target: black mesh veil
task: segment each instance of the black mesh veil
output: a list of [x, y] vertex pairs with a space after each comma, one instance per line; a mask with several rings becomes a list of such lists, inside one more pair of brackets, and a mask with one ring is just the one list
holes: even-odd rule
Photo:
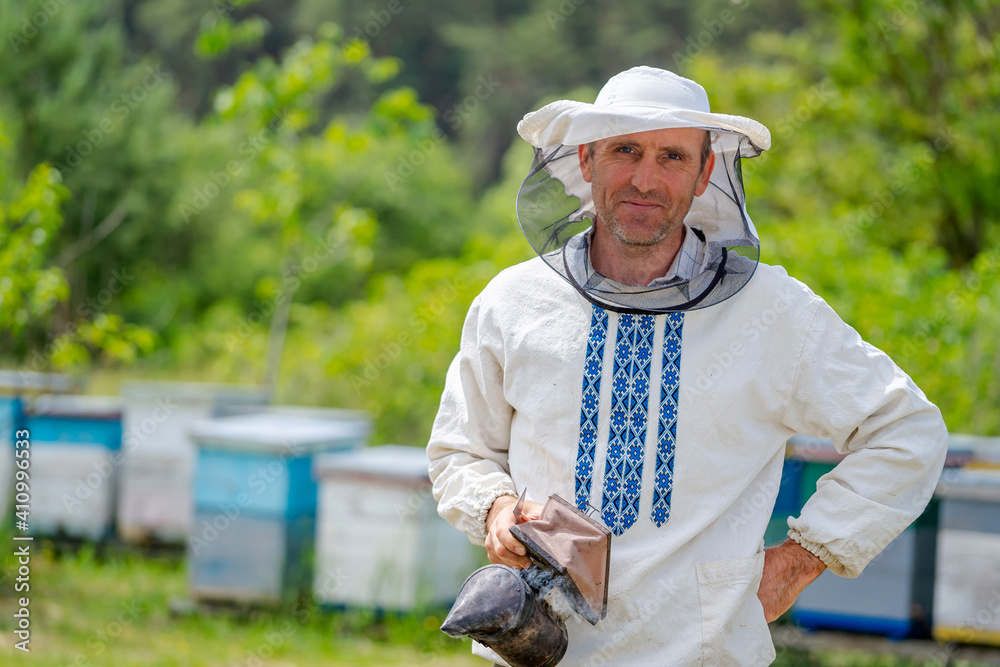
[[519, 224], [528, 241], [547, 264], [591, 301], [601, 307], [624, 312], [659, 313], [707, 307], [718, 303], [738, 292], [751, 278], [759, 259], [759, 239], [746, 210], [740, 159], [755, 157], [762, 152], [743, 134], [714, 127], [703, 127], [711, 133], [716, 160], [708, 188], [701, 196], [695, 198], [683, 223], [704, 245], [704, 253], [693, 277], [679, 282], [646, 286], [624, 285], [599, 274], [592, 267], [589, 256], [590, 241], [595, 212], [589, 184], [583, 178], [580, 168], [577, 145], [559, 145], [536, 149], [530, 172], [519, 190], [516, 207]]

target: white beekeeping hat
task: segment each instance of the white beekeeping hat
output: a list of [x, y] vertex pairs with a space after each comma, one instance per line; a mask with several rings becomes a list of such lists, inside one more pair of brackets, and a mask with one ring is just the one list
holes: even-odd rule
[[[761, 124], [748, 118], [711, 112], [706, 91], [697, 83], [665, 70], [639, 66], [612, 77], [600, 92], [594, 104], [565, 100], [557, 101], [526, 115], [517, 127], [519, 135], [535, 147], [535, 159], [517, 197], [518, 222], [533, 248], [548, 264], [595, 304], [617, 311], [657, 313], [711, 306], [738, 292], [750, 279], [759, 258], [759, 240], [746, 208], [739, 160], [756, 156], [770, 147], [770, 132]], [[683, 223], [707, 245], [704, 259], [695, 277], [677, 284], [652, 286], [627, 286], [596, 273], [588, 260], [589, 239], [596, 213], [589, 184], [582, 177], [577, 146], [610, 137], [667, 128], [698, 128], [710, 131], [716, 160], [708, 189], [694, 201]]]

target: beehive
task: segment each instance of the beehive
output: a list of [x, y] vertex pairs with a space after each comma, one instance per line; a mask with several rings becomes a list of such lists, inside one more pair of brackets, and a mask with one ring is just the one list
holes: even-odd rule
[[195, 517], [188, 537], [189, 579], [192, 595], [199, 600], [237, 601], [277, 603], [308, 589], [311, 582], [311, 557], [314, 543], [317, 491], [312, 469], [313, 455], [322, 452], [353, 449], [362, 446], [371, 428], [368, 418], [360, 413], [332, 410], [271, 408], [267, 412], [195, 422], [190, 432], [198, 452], [193, 490]]
[[97, 540], [114, 536], [115, 503], [121, 454], [121, 405], [118, 397], [55, 395], [42, 395], [33, 401], [24, 421], [31, 438], [31, 528], [35, 534]]
[[152, 540], [170, 543], [182, 543], [189, 532], [193, 518], [192, 493], [193, 473], [196, 453], [187, 431], [198, 420], [228, 415], [233, 412], [260, 410], [267, 401], [267, 394], [262, 388], [175, 382], [131, 382], [123, 385], [123, 462], [118, 507], [118, 530], [123, 539], [134, 542]]
[[946, 470], [936, 491], [941, 500], [941, 521], [938, 539], [938, 555], [935, 580], [935, 607], [933, 623], [933, 635], [937, 640], [1000, 645], [1000, 469], [972, 469], [968, 470]]
[[[812, 629], [827, 628], [885, 635], [894, 638], [928, 635], [930, 628], [933, 605], [933, 585], [938, 505], [933, 499], [923, 514], [884, 549], [865, 569], [859, 577], [850, 580], [826, 571], [800, 595], [792, 609], [792, 620], [800, 626]], [[801, 436], [797, 436], [790, 441], [792, 457], [802, 461], [800, 508], [816, 490], [818, 481], [846, 457], [837, 452], [831, 440]]]
[[[64, 392], [77, 387], [79, 383], [68, 376], [57, 374], [10, 370], [0, 370], [0, 508], [1, 516], [7, 516], [8, 505], [12, 492], [13, 475], [15, 466], [14, 444], [16, 431], [24, 427], [24, 402], [31, 396], [40, 392], [51, 393]], [[30, 451], [30, 433], [27, 447]], [[28, 456], [30, 470], [30, 452]]]
[[1000, 469], [1000, 438], [962, 434], [949, 434], [949, 453], [960, 452], [965, 459], [964, 465], [970, 468], [983, 469]]
[[787, 539], [788, 527], [787, 521], [790, 516], [796, 516], [801, 508], [800, 491], [803, 461], [793, 458], [786, 458], [783, 463], [781, 479], [775, 504], [764, 537], [766, 546], [776, 545]]
[[9, 502], [12, 490], [13, 475], [15, 464], [15, 454], [14, 445], [16, 438], [16, 431], [21, 427], [23, 418], [23, 411], [21, 399], [17, 396], [0, 395], [0, 509], [3, 513], [2, 516], [6, 517]]
[[467, 575], [477, 564], [477, 551], [464, 535], [453, 528], [437, 514], [427, 470], [428, 462], [424, 449], [397, 445], [384, 445], [346, 453], [326, 454], [317, 458], [316, 471], [320, 482], [314, 594], [320, 602], [328, 605], [399, 611], [450, 603]]

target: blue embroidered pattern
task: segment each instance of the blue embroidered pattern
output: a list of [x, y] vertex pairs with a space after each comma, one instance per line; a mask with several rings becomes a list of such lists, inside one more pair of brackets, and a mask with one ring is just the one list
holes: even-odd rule
[[608, 312], [595, 305], [593, 309], [593, 313], [584, 367], [579, 444], [575, 477], [576, 505], [580, 510], [586, 512], [589, 504], [597, 441], [599, 397], [608, 319]]
[[652, 511], [651, 518], [658, 528], [669, 520], [672, 487], [679, 395], [679, 386], [682, 332], [684, 319], [684, 313], [668, 313], [666, 319], [664, 335], [658, 432]]
[[655, 317], [648, 315], [620, 314], [619, 318], [613, 371], [609, 436], [602, 502], [602, 518], [613, 534], [620, 535], [635, 522], [638, 512], [648, 411], [652, 347]]

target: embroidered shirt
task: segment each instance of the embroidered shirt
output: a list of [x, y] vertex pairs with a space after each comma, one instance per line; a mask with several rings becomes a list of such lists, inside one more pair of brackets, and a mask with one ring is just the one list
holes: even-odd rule
[[[763, 536], [779, 487], [785, 443], [795, 433], [831, 438], [847, 458], [823, 479], [799, 516], [789, 519], [789, 535], [820, 558], [837, 574], [854, 576], [920, 513], [933, 491], [943, 464], [947, 435], [938, 410], [885, 354], [867, 344], [818, 297], [779, 268], [761, 264], [742, 291], [711, 308], [652, 316], [619, 314], [593, 306], [538, 258], [501, 272], [473, 302], [464, 326], [460, 351], [451, 366], [427, 449], [438, 512], [477, 543], [484, 542], [486, 515], [496, 497], [527, 491], [527, 499], [543, 503], [550, 494], [596, 508], [613, 531], [608, 616], [594, 627], [579, 618], [568, 622], [569, 648], [560, 666], [681, 665], [768, 665], [775, 652], [756, 592], [763, 568]], [[475, 653], [503, 663], [482, 645], [474, 644]]]

